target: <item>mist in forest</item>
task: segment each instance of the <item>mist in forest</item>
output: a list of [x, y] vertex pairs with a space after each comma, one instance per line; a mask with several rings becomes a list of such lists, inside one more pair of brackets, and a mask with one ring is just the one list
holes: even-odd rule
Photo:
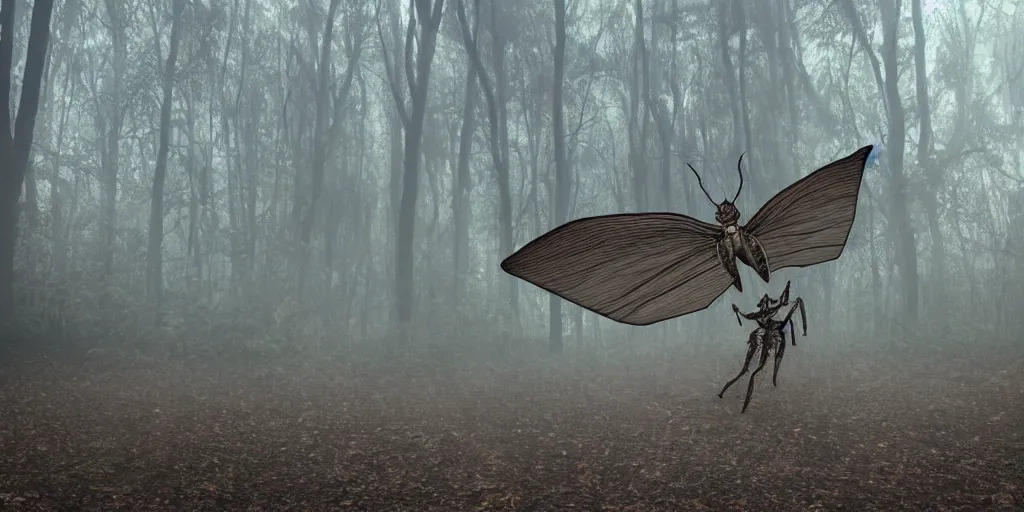
[[[3, 0], [0, 4], [0, 449], [0, 509], [331, 510], [778, 510], [1017, 509], [1024, 504], [1024, 208], [1024, 3], [1019, 0], [509, 0]], [[539, 235], [575, 219], [616, 213], [673, 212], [714, 223], [716, 202], [736, 195], [742, 224], [791, 182], [870, 144], [854, 223], [841, 258], [823, 264], [775, 271], [769, 283], [741, 264], [742, 294], [732, 287], [706, 309], [641, 328], [612, 321], [505, 273], [499, 263]], [[807, 307], [782, 360], [721, 389], [740, 372], [755, 323], [733, 313], [757, 311], [762, 294], [777, 298], [786, 285]]]

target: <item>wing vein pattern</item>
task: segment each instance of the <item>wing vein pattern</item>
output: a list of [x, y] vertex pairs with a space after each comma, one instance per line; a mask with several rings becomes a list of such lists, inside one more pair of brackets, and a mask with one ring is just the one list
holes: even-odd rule
[[626, 324], [647, 325], [705, 309], [727, 289], [732, 281], [714, 253], [721, 227], [675, 213], [641, 213], [606, 215], [575, 220], [558, 227], [532, 241], [501, 263], [504, 271], [596, 313]]
[[745, 224], [745, 229], [759, 240], [768, 256], [771, 272], [788, 267], [804, 267], [835, 260], [842, 254], [855, 218], [860, 187], [867, 157], [873, 146], [866, 146], [846, 157], [828, 164], [794, 183], [774, 196]]

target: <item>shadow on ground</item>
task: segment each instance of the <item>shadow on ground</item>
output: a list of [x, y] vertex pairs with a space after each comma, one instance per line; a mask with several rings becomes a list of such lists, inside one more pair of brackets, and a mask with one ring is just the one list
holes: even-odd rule
[[740, 415], [745, 378], [720, 400], [714, 395], [739, 366], [736, 357], [705, 362], [667, 358], [612, 363], [532, 364], [515, 368], [477, 365], [468, 368], [399, 366], [384, 370], [341, 364], [299, 368], [152, 365], [128, 369], [99, 364], [36, 364], [0, 369], [0, 509], [11, 510], [614, 510], [1020, 510], [1024, 505], [1024, 358], [1019, 356], [964, 360], [929, 359], [910, 364], [895, 361], [803, 360], [795, 352], [787, 358], [776, 389], [762, 376], [748, 412]]

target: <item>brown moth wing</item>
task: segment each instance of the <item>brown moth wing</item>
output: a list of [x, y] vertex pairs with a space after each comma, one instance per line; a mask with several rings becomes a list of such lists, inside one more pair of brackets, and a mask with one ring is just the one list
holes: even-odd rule
[[873, 147], [869, 144], [846, 157], [828, 164], [794, 183], [777, 194], [760, 209], [743, 228], [758, 239], [766, 252], [771, 272], [788, 267], [804, 267], [837, 259], [844, 250], [855, 217], [859, 192], [867, 157]]
[[589, 310], [619, 322], [634, 325], [647, 325], [704, 309], [725, 292], [732, 281], [715, 252], [715, 243], [722, 232], [721, 227], [678, 214], [668, 213], [641, 213], [608, 215], [575, 220], [558, 227], [530, 242], [502, 262], [503, 270]]

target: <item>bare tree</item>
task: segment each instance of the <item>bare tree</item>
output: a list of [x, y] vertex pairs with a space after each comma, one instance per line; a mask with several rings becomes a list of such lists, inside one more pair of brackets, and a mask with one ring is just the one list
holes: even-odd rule
[[[507, 42], [503, 34], [498, 14], [499, 2], [493, 2], [490, 6], [491, 14], [489, 27], [492, 37], [491, 47], [495, 77], [493, 88], [487, 71], [483, 64], [475, 34], [470, 30], [465, 11], [464, 0], [458, 0], [457, 13], [465, 46], [477, 76], [487, 104], [490, 131], [489, 146], [495, 170], [499, 196], [499, 249], [502, 256], [510, 255], [514, 248], [512, 203], [509, 176], [509, 155], [507, 97], [507, 75], [505, 67], [505, 54], [507, 50]], [[518, 321], [519, 314], [518, 293], [518, 279], [507, 274], [508, 297], [510, 310], [514, 321]]]
[[[554, 0], [555, 21], [554, 70], [552, 108], [552, 132], [555, 156], [555, 182], [554, 223], [559, 226], [567, 221], [569, 205], [570, 179], [564, 138], [565, 134], [563, 104], [563, 91], [565, 74], [566, 18], [566, 0]], [[563, 351], [561, 299], [551, 293], [549, 297], [549, 349], [556, 353]]]
[[[945, 240], [939, 223], [938, 190], [942, 182], [943, 169], [936, 167], [931, 160], [931, 152], [933, 144], [933, 133], [926, 61], [926, 39], [924, 27], [921, 0], [912, 0], [911, 5], [914, 34], [914, 54], [917, 113], [919, 122], [917, 150], [917, 165], [928, 170], [928, 191], [925, 195], [925, 201], [929, 230], [932, 242], [932, 264], [936, 275], [945, 276]], [[933, 281], [937, 288], [933, 298], [938, 298], [939, 305], [944, 307], [945, 287], [943, 278]]]
[[[634, 207], [639, 212], [647, 211], [650, 207], [649, 192], [648, 162], [646, 155], [646, 144], [649, 127], [649, 104], [646, 100], [647, 95], [642, 92], [647, 86], [641, 82], [644, 76], [642, 63], [646, 60], [644, 56], [646, 52], [643, 25], [643, 6], [640, 0], [634, 0], [634, 18], [632, 71], [628, 79], [629, 98], [628, 117], [629, 150], [628, 157], [633, 179]], [[643, 109], [641, 114], [641, 103]]]
[[303, 213], [300, 242], [302, 258], [299, 279], [299, 295], [302, 293], [307, 275], [310, 246], [316, 209], [323, 190], [326, 165], [343, 117], [345, 103], [352, 85], [362, 47], [361, 28], [361, 16], [357, 15], [355, 20], [350, 20], [346, 45], [348, 53], [346, 66], [341, 85], [332, 96], [329, 80], [331, 73], [331, 58], [335, 20], [341, 0], [331, 0], [323, 35], [315, 89], [315, 119], [310, 187], [310, 199]]
[[879, 90], [885, 102], [888, 124], [889, 143], [887, 148], [890, 183], [889, 219], [893, 224], [903, 295], [903, 318], [907, 324], [913, 324], [918, 317], [919, 295], [919, 282], [916, 240], [907, 209], [907, 186], [904, 168], [904, 159], [906, 128], [906, 116], [898, 86], [898, 48], [899, 2], [892, 0], [881, 1], [883, 25], [882, 65], [870, 45], [859, 14], [851, 0], [844, 0], [843, 7], [856, 37], [870, 60]]
[[[43, 129], [39, 143], [46, 147], [63, 147], [68, 133], [70, 115], [71, 97], [78, 80], [71, 80], [75, 74], [74, 64], [77, 60], [74, 52], [73, 35], [81, 13], [79, 6], [70, 3], [70, 8], [65, 7], [57, 21], [60, 27], [61, 39], [53, 43], [46, 74], [47, 78], [42, 93], [42, 102], [50, 107], [44, 110]], [[66, 227], [64, 200], [61, 189], [66, 187], [60, 176], [62, 161], [60, 151], [53, 153], [48, 179], [50, 190], [50, 235], [53, 241], [54, 256], [56, 268], [63, 272], [67, 269], [68, 243], [68, 231]], [[60, 83], [60, 92], [56, 90]]]
[[[737, 86], [736, 74], [730, 54], [729, 40], [732, 33], [729, 8], [731, 3], [725, 1], [717, 2], [718, 41], [722, 70], [723, 83], [729, 96], [729, 105], [732, 118], [732, 127], [733, 135], [732, 140], [731, 153], [738, 154], [745, 143], [750, 144], [743, 137], [743, 123], [741, 119], [740, 90]], [[745, 36], [740, 38], [745, 50], [746, 40]], [[738, 1], [733, 6], [739, 7]], [[746, 27], [740, 29], [745, 31]]]
[[[438, 31], [442, 17], [444, 0], [410, 0], [405, 45], [405, 73], [412, 107], [407, 109], [400, 92], [397, 78], [392, 71], [380, 22], [378, 4], [377, 23], [379, 39], [386, 63], [387, 79], [401, 119], [404, 133], [404, 164], [398, 222], [395, 263], [395, 306], [396, 320], [403, 329], [407, 328], [412, 318], [414, 292], [413, 247], [419, 180], [419, 164], [430, 74], [436, 45]], [[414, 59], [414, 42], [418, 43]]]
[[[464, 294], [469, 255], [469, 227], [471, 219], [470, 196], [472, 185], [472, 178], [470, 172], [470, 154], [472, 149], [473, 135], [476, 129], [476, 119], [475, 112], [478, 93], [477, 66], [471, 63], [466, 67], [465, 89], [458, 149], [457, 166], [452, 182], [452, 200], [454, 232], [453, 243], [454, 284], [453, 293], [453, 304], [459, 304]], [[476, 39], [479, 12], [477, 10], [472, 39]], [[463, 14], [463, 5], [460, 0], [458, 14]]]
[[[169, 48], [163, 76], [159, 144], [152, 188], [147, 250], [147, 300], [159, 311], [162, 294], [163, 276], [163, 253], [164, 195], [171, 130], [171, 111], [173, 103], [173, 92], [177, 60], [180, 46], [181, 20], [186, 0], [173, 0], [172, 9], [172, 21]], [[158, 60], [160, 55], [160, 38], [158, 33], [155, 37]]]
[[[659, 73], [659, 79], [653, 80], [651, 76], [651, 61], [656, 59], [657, 42], [653, 24], [651, 32], [651, 50], [643, 53], [643, 70], [647, 99], [657, 132], [661, 151], [659, 164], [662, 207], [667, 210], [673, 210], [671, 171], [673, 142], [675, 138], [675, 124], [681, 99], [681, 92], [678, 83], [676, 47], [677, 39], [677, 28], [673, 22], [670, 35], [668, 52], [669, 70], [667, 74], [663, 72]], [[660, 89], [666, 81], [672, 97], [671, 108], [662, 97]], [[678, 0], [672, 0], [672, 20], [678, 16]]]
[[53, 0], [38, 0], [34, 1], [20, 100], [12, 133], [11, 95], [13, 54], [15, 34], [15, 0], [3, 0], [0, 4], [0, 82], [0, 326], [6, 325], [14, 311], [14, 256], [18, 237], [19, 203], [30, 157], [50, 31], [50, 23], [53, 7]]
[[109, 278], [113, 270], [117, 221], [117, 200], [122, 131], [127, 113], [125, 79], [128, 63], [128, 29], [132, 5], [128, 2], [120, 2], [116, 0], [105, 0], [104, 5], [108, 20], [105, 24], [111, 43], [112, 56], [110, 74], [102, 94], [94, 95], [96, 128], [99, 133], [99, 152], [101, 167], [102, 208], [101, 219], [102, 232], [100, 249], [103, 265], [104, 277]]

